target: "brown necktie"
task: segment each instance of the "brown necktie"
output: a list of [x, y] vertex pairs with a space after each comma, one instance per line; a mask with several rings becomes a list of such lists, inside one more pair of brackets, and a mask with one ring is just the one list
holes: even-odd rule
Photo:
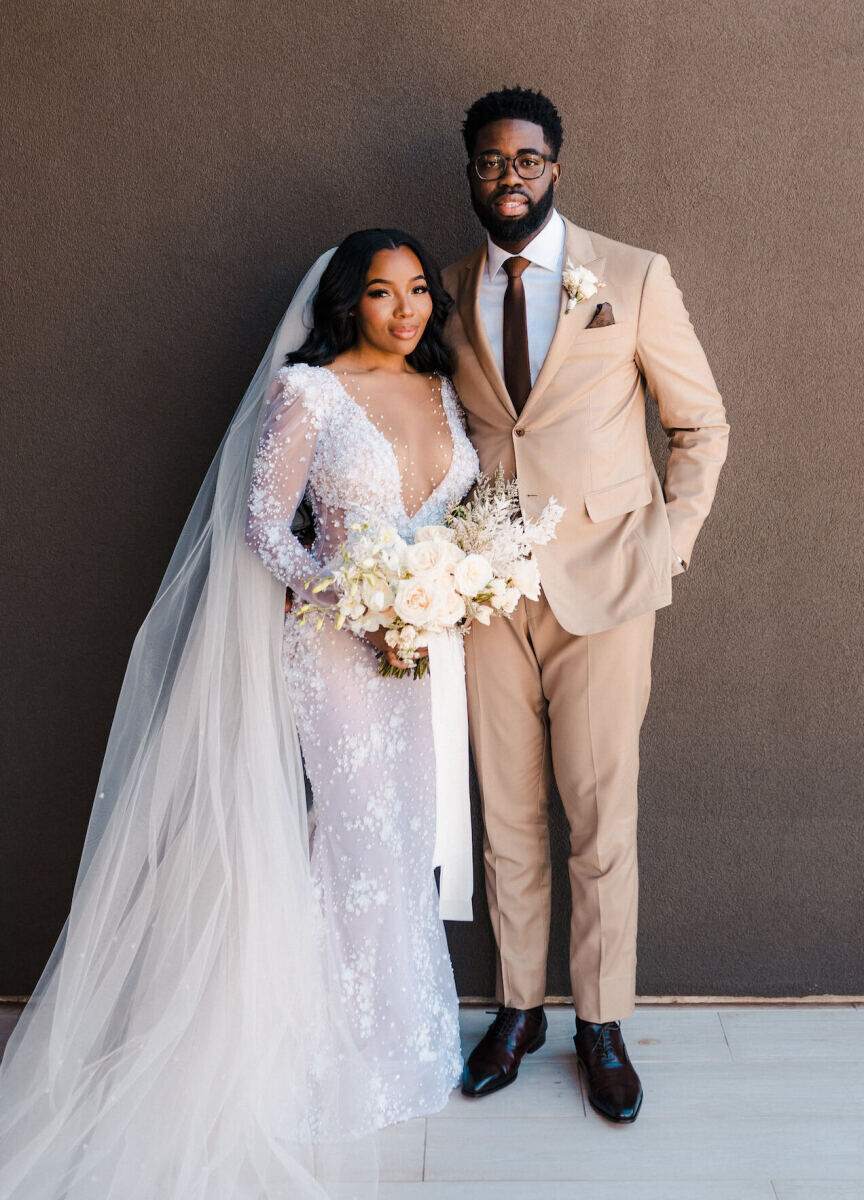
[[516, 411], [520, 413], [531, 390], [530, 365], [524, 285], [521, 277], [529, 262], [525, 257], [515, 256], [504, 261], [503, 268], [509, 277], [503, 303], [503, 360], [505, 384]]

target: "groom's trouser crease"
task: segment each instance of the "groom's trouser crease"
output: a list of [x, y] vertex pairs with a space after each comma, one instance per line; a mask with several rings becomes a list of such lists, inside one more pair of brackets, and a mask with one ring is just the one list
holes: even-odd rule
[[483, 797], [484, 843], [490, 911], [499, 953], [498, 999], [509, 1006], [526, 1009], [543, 1003], [551, 905], [551, 880], [547, 807], [550, 760], [571, 832], [569, 870], [572, 899], [570, 973], [576, 1010], [588, 1021], [612, 1020], [630, 1016], [634, 1004], [638, 889], [636, 834], [639, 730], [648, 704], [655, 613], [651, 611], [612, 629], [584, 636], [568, 634], [558, 623], [543, 596], [537, 604], [522, 601], [513, 619], [475, 628], [466, 643], [472, 745]]

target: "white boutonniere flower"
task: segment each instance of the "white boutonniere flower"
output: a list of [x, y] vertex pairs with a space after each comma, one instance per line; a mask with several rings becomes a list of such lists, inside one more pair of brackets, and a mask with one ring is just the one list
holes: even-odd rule
[[576, 304], [595, 295], [598, 289], [604, 286], [592, 272], [583, 266], [574, 267], [569, 259], [562, 275], [562, 284], [568, 296], [565, 313], [569, 313]]

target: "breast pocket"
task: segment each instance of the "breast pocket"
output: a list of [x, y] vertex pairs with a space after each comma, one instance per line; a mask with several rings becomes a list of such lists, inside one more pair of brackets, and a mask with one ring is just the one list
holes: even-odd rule
[[582, 330], [577, 336], [577, 341], [599, 345], [627, 337], [628, 331], [626, 326], [617, 324], [592, 328], [588, 327]]

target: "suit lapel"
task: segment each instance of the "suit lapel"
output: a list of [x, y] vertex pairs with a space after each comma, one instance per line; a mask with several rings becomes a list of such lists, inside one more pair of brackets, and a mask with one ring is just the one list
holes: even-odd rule
[[459, 293], [458, 307], [465, 331], [485, 375], [494, 392], [509, 414], [515, 419], [516, 413], [493, 353], [480, 310], [479, 290], [482, 273], [486, 265], [486, 247], [484, 243], [463, 270]]
[[[486, 247], [484, 243], [462, 269], [459, 291], [458, 309], [468, 338], [491, 388], [510, 416], [515, 420], [517, 415], [494, 356], [480, 311], [479, 290], [482, 273], [486, 265]], [[566, 313], [567, 294], [562, 285], [559, 312], [555, 331], [549, 350], [520, 416], [524, 417], [537, 403], [564, 361], [574, 339], [590, 323], [597, 305], [590, 300], [582, 302]], [[596, 256], [590, 236], [587, 232], [564, 218], [565, 228], [564, 265], [585, 266], [602, 281], [606, 257]]]
[[[590, 323], [596, 308], [593, 299], [579, 303], [570, 312], [566, 313], [567, 294], [562, 284], [558, 318], [555, 332], [549, 350], [522, 411], [523, 417], [534, 407], [560, 368], [575, 337]], [[596, 256], [588, 233], [565, 219], [565, 245], [564, 264], [566, 268], [569, 262], [574, 267], [583, 266], [589, 269], [602, 281], [605, 258]]]

